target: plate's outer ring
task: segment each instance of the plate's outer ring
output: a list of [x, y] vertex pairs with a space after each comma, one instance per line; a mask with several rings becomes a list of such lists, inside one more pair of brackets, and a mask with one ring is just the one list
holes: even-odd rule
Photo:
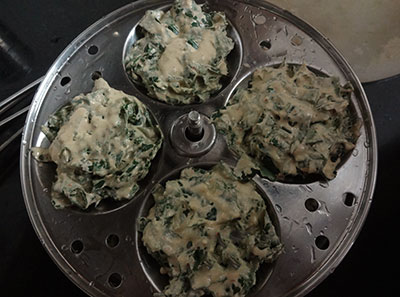
[[[355, 88], [357, 98], [353, 100], [356, 106], [356, 110], [363, 122], [363, 132], [356, 147], [357, 155], [342, 166], [341, 171], [358, 176], [362, 172], [364, 180], [354, 180], [356, 203], [338, 215], [339, 219], [347, 221], [345, 227], [332, 235], [336, 240], [336, 244], [325, 251], [318, 250], [311, 242], [311, 271], [296, 271], [295, 263], [296, 255], [301, 259], [308, 253], [290, 244], [291, 237], [283, 235], [283, 241], [287, 243], [285, 254], [278, 259], [277, 267], [267, 283], [280, 283], [282, 287], [272, 288], [264, 288], [259, 296], [303, 296], [329, 275], [341, 261], [353, 244], [365, 220], [370, 206], [375, 185], [377, 169], [377, 144], [375, 128], [367, 99], [360, 82], [349, 65], [332, 44], [312, 27], [284, 10], [260, 0], [258, 1], [216, 1], [216, 5], [220, 4], [232, 7], [240, 13], [246, 10], [253, 16], [264, 14], [275, 17], [266, 20], [269, 25], [275, 22], [289, 22], [303, 32], [307, 32], [309, 39], [305, 38], [304, 42], [317, 43], [331, 60], [323, 63], [334, 63], [337, 68], [326, 70], [330, 65], [319, 65], [318, 61], [311, 59], [311, 64], [319, 66], [329, 73], [342, 74], [341, 79], [349, 80]], [[124, 295], [118, 291], [109, 290], [97, 284], [98, 279], [89, 279], [71, 263], [71, 259], [65, 248], [59, 246], [58, 240], [46, 224], [46, 214], [36, 200], [38, 195], [35, 190], [38, 186], [34, 180], [38, 169], [30, 154], [30, 148], [40, 142], [34, 133], [43, 103], [50, 89], [54, 87], [56, 80], [60, 79], [62, 70], [68, 68], [68, 64], [77, 53], [89, 45], [90, 39], [102, 32], [104, 28], [112, 28], [113, 24], [135, 11], [164, 6], [171, 1], [162, 0], [134, 2], [113, 12], [92, 25], [75, 39], [63, 52], [51, 67], [37, 91], [28, 114], [22, 137], [20, 164], [21, 180], [24, 199], [30, 219], [41, 242], [56, 264], [74, 283], [91, 296]], [[320, 235], [328, 234], [335, 222], [335, 210], [331, 208], [330, 202], [321, 199], [320, 209], [314, 213], [308, 213], [303, 221], [294, 218], [307, 197], [325, 193], [328, 184], [315, 183], [303, 185], [288, 185], [259, 180], [266, 193], [270, 196], [278, 214], [282, 230], [292, 232], [304, 232], [305, 238], [313, 240]], [[237, 84], [262, 63], [249, 64], [249, 59], [241, 61], [241, 70], [221, 96], [227, 99]], [[282, 59], [278, 41], [278, 47], [271, 47], [269, 56], [265, 56], [264, 64], [271, 64]], [[292, 265], [293, 270], [286, 274], [280, 274], [279, 265]], [[153, 283], [144, 276], [135, 278], [135, 284]], [[134, 209], [140, 202], [139, 198], [121, 210]], [[300, 284], [296, 272], [309, 273]], [[327, 223], [322, 223], [319, 218], [314, 218], [317, 212], [327, 218]], [[332, 181], [331, 189], [339, 182], [344, 182], [339, 173], [336, 180]], [[65, 216], [78, 217], [84, 223], [88, 216], [80, 216], [72, 213]], [[180, 161], [189, 164], [202, 160], [184, 159]], [[354, 185], [351, 183], [341, 189], [340, 195]], [[281, 202], [275, 198], [282, 195], [289, 198]], [[308, 223], [305, 219], [315, 219], [315, 226]], [[208, 115], [210, 109], [206, 106], [202, 111]], [[154, 109], [160, 104], [148, 102]], [[302, 58], [309, 63], [309, 57], [305, 54]], [[191, 108], [181, 109], [177, 116]], [[131, 293], [132, 295], [141, 294], [141, 290]], [[164, 110], [171, 111], [170, 107], [163, 106]], [[319, 223], [329, 224], [325, 227], [320, 227]], [[265, 19], [261, 18], [256, 21], [260, 23]], [[290, 198], [301, 196], [295, 201]], [[166, 166], [164, 173], [171, 169]], [[90, 217], [98, 219], [101, 215]], [[286, 293], [276, 295], [277, 291]], [[298, 47], [292, 51], [297, 53]], [[234, 19], [240, 19], [240, 14]], [[250, 35], [245, 38], [255, 38]], [[216, 161], [218, 156], [212, 156]], [[290, 50], [286, 54], [290, 57]], [[110, 216], [116, 213], [111, 211]]]

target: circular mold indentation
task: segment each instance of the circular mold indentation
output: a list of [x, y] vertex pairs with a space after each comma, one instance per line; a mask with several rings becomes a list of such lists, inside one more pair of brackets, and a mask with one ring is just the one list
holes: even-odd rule
[[60, 85], [63, 87], [70, 83], [71, 81], [71, 77], [68, 76], [64, 76], [60, 81]]
[[[151, 164], [145, 177], [138, 181], [139, 189], [133, 198], [129, 199], [115, 200], [110, 197], [101, 200], [97, 206], [92, 205], [88, 208], [84, 210], [74, 205], [67, 207], [67, 211], [78, 213], [81, 215], [89, 215], [104, 214], [109, 212], [118, 210], [130, 203], [142, 194], [150, 183], [160, 168], [162, 155], [163, 154], [165, 137], [162, 131], [159, 127], [159, 123], [149, 108], [147, 108], [151, 119], [154, 126], [159, 128], [159, 132], [162, 139], [162, 143], [155, 157], [151, 160]], [[31, 157], [32, 159], [33, 169], [35, 173], [35, 178], [39, 184], [38, 189], [42, 190], [42, 198], [47, 199], [48, 203], [51, 203], [52, 185], [56, 180], [57, 172], [56, 174], [57, 166], [54, 162], [41, 162]], [[51, 144], [50, 142], [42, 131], [40, 131], [36, 141], [32, 145], [32, 147], [48, 148]], [[62, 107], [53, 107], [56, 109], [50, 113], [53, 114]], [[28, 154], [32, 154], [30, 150]]]
[[92, 71], [91, 78], [93, 81], [94, 81], [100, 78], [102, 78], [102, 72], [101, 72], [97, 70], [93, 72]]
[[[162, 144], [155, 157], [151, 162], [151, 165], [147, 174], [144, 178], [138, 181], [139, 189], [133, 198], [121, 200], [115, 200], [111, 198], [106, 198], [100, 201], [96, 208], [93, 204], [88, 208], [84, 210], [74, 205], [67, 207], [67, 211], [78, 213], [81, 215], [93, 215], [109, 213], [109, 212], [116, 211], [129, 204], [143, 194], [147, 187], [151, 182], [158, 171], [161, 164], [162, 152], [164, 148], [164, 144]], [[48, 200], [48, 203], [51, 203], [51, 193], [52, 185], [56, 179], [56, 171], [57, 167], [54, 162], [41, 164], [41, 162], [35, 166], [36, 175], [40, 184], [42, 185], [43, 193], [43, 198]], [[39, 162], [35, 160], [34, 162]]]
[[[168, 276], [160, 273], [160, 265], [148, 252], [142, 241], [142, 233], [138, 230], [135, 237], [136, 243], [136, 250], [142, 269], [149, 281], [156, 290], [161, 291], [168, 283]], [[256, 187], [256, 191], [261, 195], [265, 203], [268, 214], [279, 238], [281, 239], [281, 231], [278, 216], [271, 202], [263, 188], [261, 179], [255, 177], [253, 181]], [[249, 292], [249, 296], [252, 296], [262, 289], [267, 283], [274, 270], [276, 261], [272, 263], [262, 263], [256, 273], [256, 283]], [[160, 179], [159, 184], [164, 185], [168, 181], [178, 179], [182, 170], [191, 167], [199, 168], [207, 170], [212, 168], [216, 163], [203, 163], [201, 164], [194, 164], [190, 166], [186, 166], [176, 169]], [[150, 191], [143, 200], [138, 215], [138, 227], [140, 224], [140, 218], [147, 216], [150, 210], [154, 205], [154, 199]], [[231, 162], [230, 167], [235, 162]], [[142, 229], [139, 226], [137, 230]]]
[[99, 49], [96, 45], [91, 45], [88, 49], [88, 54], [91, 55], [96, 55], [98, 53]]
[[271, 49], [272, 46], [271, 41], [272, 40], [267, 39], [266, 40], [262, 40], [259, 44], [259, 45], [262, 49], [267, 51], [267, 50]]
[[[288, 184], [310, 184], [318, 181], [326, 184], [328, 180], [324, 175], [315, 173], [308, 174], [288, 175], [277, 181]], [[234, 97], [238, 90], [250, 87], [251, 86], [252, 76], [255, 70], [249, 72], [239, 79], [228, 95], [224, 103], [224, 106], [229, 105], [229, 101]], [[307, 69], [309, 70], [317, 76], [326, 78], [331, 76], [322, 69], [317, 67], [316, 65], [306, 65]], [[349, 97], [349, 104], [348, 108], [351, 117], [354, 121], [360, 118], [354, 105], [353, 99], [355, 95], [353, 92], [350, 99]], [[274, 165], [271, 159], [267, 155], [262, 163], [271, 173], [275, 175], [278, 173], [278, 169]], [[340, 161], [336, 167], [335, 173], [337, 173], [341, 168], [353, 154], [353, 150], [350, 150], [343, 155], [342, 154]], [[257, 68], [257, 69], [267, 67], [279, 68], [285, 61], [268, 63]], [[297, 62], [287, 61], [287, 65], [291, 67], [300, 67], [303, 65]], [[333, 163], [337, 160], [337, 156], [331, 156], [329, 157]], [[275, 115], [275, 120], [280, 121], [281, 119], [279, 115]], [[339, 84], [343, 86], [343, 83]]]
[[[243, 57], [243, 48], [241, 38], [238, 31], [227, 16], [228, 27], [227, 30], [227, 35], [234, 41], [234, 47], [228, 55], [226, 59], [228, 71], [228, 76], [222, 76], [220, 80], [222, 87], [211, 95], [207, 102], [211, 101], [231, 83], [239, 72]], [[125, 62], [126, 58], [134, 44], [139, 40], [145, 36], [143, 30], [137, 22], [128, 35], [125, 42], [122, 53], [122, 60], [123, 70], [126, 76], [139, 92], [146, 96], [165, 104], [170, 104], [153, 97], [149, 96], [148, 91], [141, 81], [140, 76], [135, 80], [127, 73]], [[171, 8], [169, 4], [168, 6], [160, 7], [159, 9], [166, 11]], [[176, 106], [185, 106], [188, 104], [173, 104]], [[195, 102], [194, 104], [199, 104]]]

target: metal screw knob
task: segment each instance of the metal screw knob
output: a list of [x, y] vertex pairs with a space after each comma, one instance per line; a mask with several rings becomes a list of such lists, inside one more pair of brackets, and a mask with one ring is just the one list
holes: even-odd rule
[[210, 119], [196, 111], [190, 111], [190, 112], [179, 117], [172, 125], [170, 133], [170, 138], [172, 146], [177, 150], [178, 154], [187, 156], [194, 157], [206, 154], [211, 148], [215, 142], [216, 138], [216, 130]]
[[190, 111], [187, 118], [188, 120], [188, 125], [187, 130], [189, 138], [198, 138], [202, 134], [204, 133], [203, 128], [203, 121], [201, 115], [196, 111]]

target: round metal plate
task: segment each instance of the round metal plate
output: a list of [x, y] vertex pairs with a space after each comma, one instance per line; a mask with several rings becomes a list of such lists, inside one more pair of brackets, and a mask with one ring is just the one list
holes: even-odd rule
[[[200, 164], [211, 164], [223, 159], [230, 160], [231, 156], [222, 137], [218, 134], [212, 149], [203, 155], [190, 158], [176, 153], [168, 136], [172, 125], [176, 119], [192, 110], [196, 110], [207, 116], [227, 102], [235, 88], [260, 66], [277, 64], [285, 60], [290, 63], [305, 63], [317, 71], [339, 77], [342, 83], [350, 81], [355, 89], [352, 99], [354, 110], [362, 121], [361, 135], [352, 154], [340, 168], [336, 178], [328, 182], [313, 182], [300, 184], [273, 182], [256, 177], [258, 184], [267, 195], [276, 213], [285, 250], [275, 264], [266, 284], [257, 289], [252, 296], [303, 296], [333, 271], [343, 258], [356, 238], [365, 219], [370, 205], [374, 188], [377, 168], [377, 146], [374, 125], [367, 99], [359, 81], [347, 63], [330, 42], [310, 26], [289, 13], [263, 1], [226, 0], [208, 1], [211, 10], [224, 11], [232, 27], [229, 33], [235, 41], [235, 49], [228, 58], [232, 74], [221, 91], [204, 104], [184, 106], [170, 106], [148, 97], [142, 88], [135, 86], [126, 76], [122, 60], [127, 47], [137, 39], [135, 28], [147, 9], [168, 8], [172, 1], [152, 0], [132, 3], [106, 16], [82, 33], [60, 56], [49, 70], [34, 99], [25, 125], [21, 151], [21, 180], [26, 206], [33, 225], [44, 247], [63, 272], [77, 285], [91, 296], [151, 296], [157, 289], [157, 275], [145, 272], [143, 261], [143, 249], [138, 247], [137, 221], [147, 197], [154, 185], [164, 179], [173, 169]], [[49, 146], [48, 141], [40, 130], [50, 114], [80, 93], [90, 92], [93, 86], [92, 78], [103, 76], [112, 87], [136, 96], [147, 105], [160, 125], [165, 138], [164, 144], [153, 164], [149, 175], [142, 183], [142, 191], [131, 201], [121, 204], [103, 205], [99, 208], [85, 212], [72, 209], [55, 210], [50, 203], [50, 190], [55, 174], [54, 165], [35, 162], [29, 150], [35, 146]]]

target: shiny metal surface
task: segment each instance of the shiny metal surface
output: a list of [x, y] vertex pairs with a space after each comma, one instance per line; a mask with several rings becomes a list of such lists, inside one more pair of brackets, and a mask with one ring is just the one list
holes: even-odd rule
[[142, 267], [157, 265], [153, 262], [148, 263], [144, 250], [138, 246], [137, 218], [141, 215], [153, 186], [167, 177], [174, 170], [188, 166], [214, 163], [220, 160], [233, 161], [222, 137], [217, 134], [214, 145], [207, 153], [193, 158], [178, 154], [167, 137], [151, 168], [149, 175], [142, 183], [140, 193], [132, 200], [124, 204], [102, 205], [97, 209], [84, 212], [73, 209], [55, 210], [50, 203], [50, 191], [55, 172], [54, 165], [38, 163], [31, 157], [30, 148], [50, 144], [39, 128], [53, 112], [80, 93], [92, 91], [93, 79], [101, 75], [115, 88], [136, 96], [149, 107], [160, 126], [164, 135], [169, 135], [172, 125], [177, 119], [193, 110], [207, 116], [227, 102], [236, 87], [248, 77], [256, 67], [276, 64], [285, 60], [290, 63], [305, 63], [314, 69], [340, 78], [341, 82], [350, 81], [355, 88], [352, 103], [355, 111], [362, 121], [361, 135], [353, 152], [339, 170], [336, 178], [331, 181], [318, 181], [300, 184], [273, 182], [256, 177], [257, 183], [267, 195], [279, 223], [281, 238], [285, 246], [285, 252], [268, 272], [261, 271], [258, 275], [258, 284], [252, 296], [303, 296], [313, 288], [335, 269], [350, 248], [362, 226], [368, 212], [374, 188], [377, 168], [377, 146], [374, 124], [365, 94], [359, 81], [346, 62], [330, 42], [311, 27], [290, 14], [263, 1], [208, 1], [212, 10], [224, 11], [232, 26], [229, 33], [235, 41], [235, 49], [228, 58], [231, 75], [224, 83], [224, 88], [206, 103], [173, 107], [150, 98], [140, 86], [135, 86], [126, 76], [122, 60], [126, 50], [137, 38], [136, 24], [147, 9], [167, 8], [171, 1], [155, 0], [132, 3], [110, 14], [93, 25], [75, 39], [50, 68], [36, 94], [31, 106], [23, 133], [21, 152], [21, 181], [26, 206], [33, 225], [44, 247], [63, 272], [77, 285], [91, 296], [150, 296], [165, 283], [156, 269], [147, 270]]
[[179, 117], [172, 125], [170, 129], [169, 138], [173, 148], [178, 154], [189, 157], [197, 157], [205, 154], [211, 150], [216, 140], [216, 129], [209, 118], [195, 111], [190, 111], [190, 112]]

